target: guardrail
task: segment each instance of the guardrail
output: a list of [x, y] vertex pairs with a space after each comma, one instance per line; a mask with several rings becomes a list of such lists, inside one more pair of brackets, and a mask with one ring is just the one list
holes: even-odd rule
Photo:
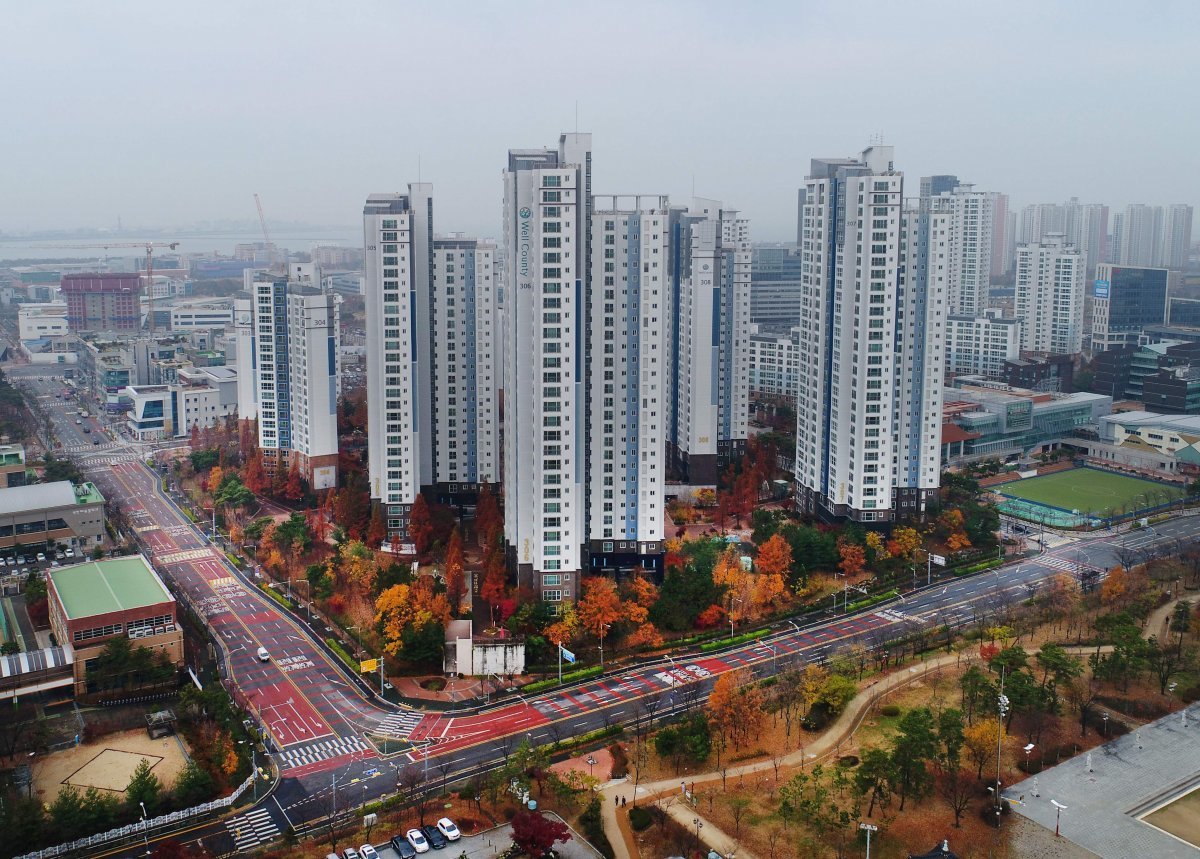
[[123, 839], [135, 839], [139, 836], [148, 836], [154, 830], [165, 827], [171, 827], [197, 816], [230, 808], [253, 783], [255, 774], [253, 773], [229, 795], [185, 810], [173, 812], [148, 820], [144, 819], [100, 834], [89, 836], [67, 843], [24, 854], [14, 859], [42, 859], [66, 855], [76, 851], [99, 846]]

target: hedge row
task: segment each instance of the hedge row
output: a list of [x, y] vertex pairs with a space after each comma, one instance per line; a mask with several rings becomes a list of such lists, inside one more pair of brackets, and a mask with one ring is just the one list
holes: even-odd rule
[[725, 647], [734, 646], [756, 640], [769, 634], [770, 629], [762, 629], [738, 635], [731, 639], [719, 639], [701, 644], [699, 648], [701, 652], [709, 652]]
[[[598, 676], [602, 673], [603, 669], [599, 666], [592, 666], [563, 674], [562, 683], [566, 683]], [[532, 694], [559, 686], [559, 679], [555, 677], [531, 683], [521, 688], [522, 694]]]
[[894, 589], [878, 594], [877, 594], [849, 604], [846, 609], [847, 613], [857, 611], [895, 598], [899, 596], [899, 592]]
[[329, 647], [340, 659], [356, 673], [358, 672], [360, 666], [335, 638], [326, 638], [325, 641]]

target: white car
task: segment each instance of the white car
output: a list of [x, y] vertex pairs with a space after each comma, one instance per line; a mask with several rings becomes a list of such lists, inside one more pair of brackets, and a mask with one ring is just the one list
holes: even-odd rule
[[430, 851], [430, 846], [423, 833], [418, 829], [414, 828], [407, 831], [405, 835], [406, 839], [417, 853], [424, 853]]
[[359, 854], [362, 859], [379, 859], [379, 855], [375, 848], [370, 844], [364, 844], [359, 847]]
[[43, 562], [47, 559], [44, 553], [39, 552], [36, 556], [37, 562]]
[[448, 818], [444, 817], [437, 821], [436, 825], [439, 831], [445, 836], [448, 841], [456, 841], [461, 837], [461, 833], [455, 823]]
[[270, 661], [270, 655], [266, 648], [260, 646], [257, 650], [257, 657], [259, 661], [265, 663]]
[[343, 854], [343, 859], [360, 859], [358, 851], [354, 847], [349, 847], [344, 849]]

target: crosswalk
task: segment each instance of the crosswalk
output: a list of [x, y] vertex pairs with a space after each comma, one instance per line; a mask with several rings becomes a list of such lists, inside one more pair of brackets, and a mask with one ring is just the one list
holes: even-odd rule
[[302, 747], [286, 749], [280, 756], [284, 769], [293, 769], [337, 757], [367, 750], [370, 746], [360, 737], [356, 735], [348, 737], [340, 737], [314, 742]]
[[402, 711], [388, 715], [379, 722], [374, 732], [387, 737], [398, 739], [406, 739], [425, 715], [421, 711], [403, 710]]
[[250, 849], [275, 840], [280, 834], [279, 828], [265, 808], [257, 808], [229, 820], [226, 824], [227, 829], [234, 841], [238, 853], [243, 853]]

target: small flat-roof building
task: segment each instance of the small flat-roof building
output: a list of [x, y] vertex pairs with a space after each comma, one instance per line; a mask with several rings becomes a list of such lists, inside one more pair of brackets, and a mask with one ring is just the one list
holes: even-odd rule
[[103, 542], [105, 530], [104, 498], [92, 483], [76, 485], [67, 480], [50, 483], [34, 484], [0, 489], [0, 549], [16, 547], [33, 547], [55, 542], [86, 551]]
[[26, 482], [26, 467], [24, 447], [20, 444], [2, 444], [0, 448], [0, 488], [23, 486]]
[[177, 621], [176, 600], [142, 555], [78, 564], [50, 570], [47, 577], [51, 628], [58, 642], [72, 646], [75, 652], [75, 692], [80, 695], [89, 691], [87, 672], [108, 641], [116, 636], [126, 636], [137, 646], [164, 652], [177, 667], [183, 662], [182, 631]]

